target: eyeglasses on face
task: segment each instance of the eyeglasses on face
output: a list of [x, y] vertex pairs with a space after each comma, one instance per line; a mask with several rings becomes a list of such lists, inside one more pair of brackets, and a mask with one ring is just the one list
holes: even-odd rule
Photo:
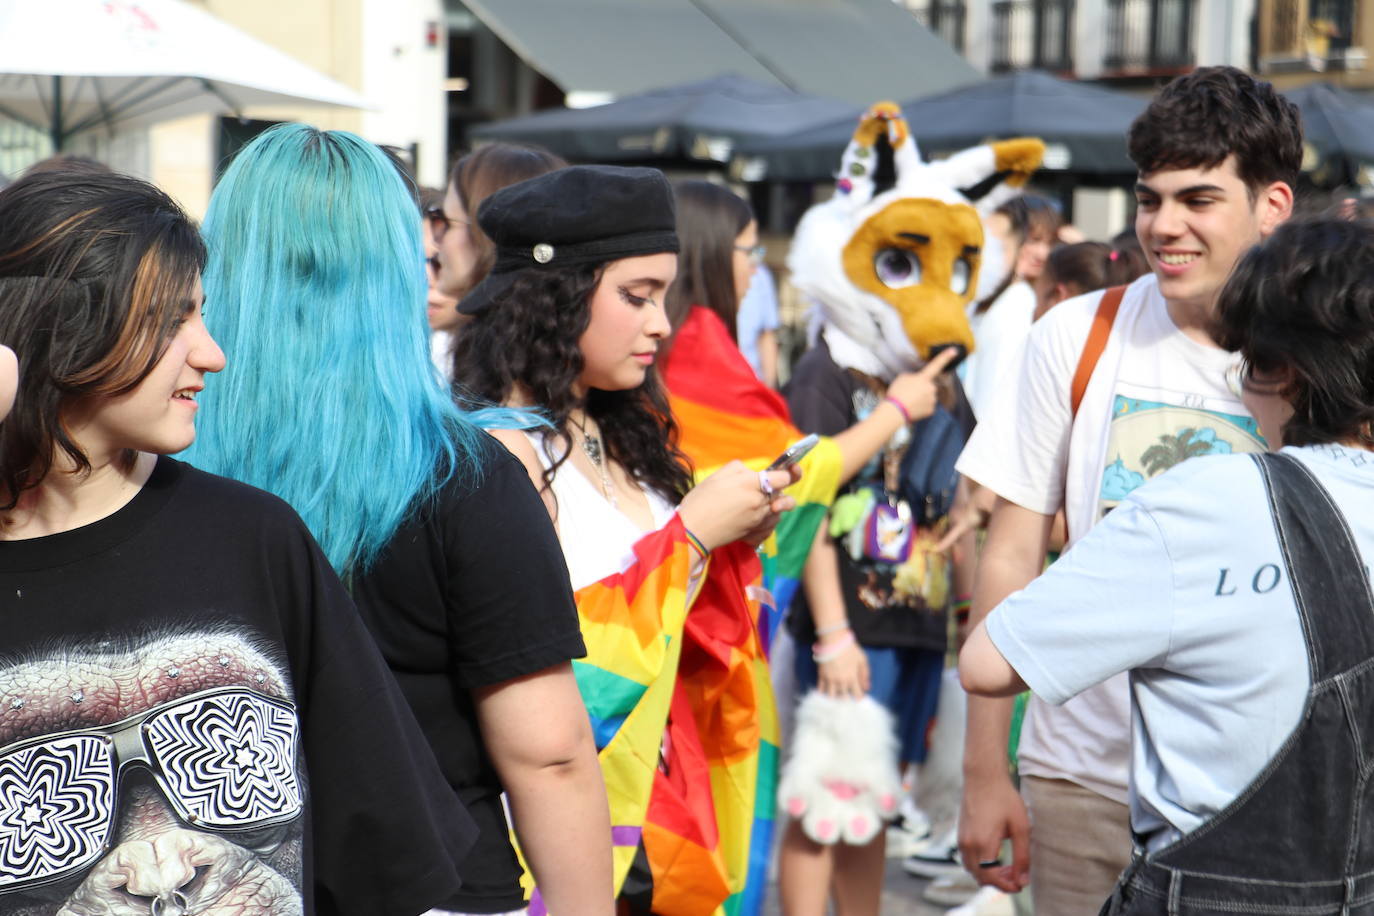
[[453, 224], [468, 225], [466, 220], [449, 217], [440, 205], [431, 205], [424, 210], [424, 216], [431, 229], [432, 236], [436, 242], [441, 241]]
[[116, 841], [121, 775], [130, 767], [149, 771], [166, 801], [184, 823], [201, 829], [233, 831], [266, 827], [294, 820], [303, 811], [303, 795], [297, 779], [298, 720], [292, 705], [244, 688], [218, 688], [183, 697], [109, 725], [40, 736], [0, 748], [0, 893], [40, 885], [66, 878], [97, 863]]
[[734, 245], [735, 251], [745, 254], [753, 264], [757, 265], [763, 262], [767, 251], [766, 246], [761, 244], [753, 246], [748, 246]]

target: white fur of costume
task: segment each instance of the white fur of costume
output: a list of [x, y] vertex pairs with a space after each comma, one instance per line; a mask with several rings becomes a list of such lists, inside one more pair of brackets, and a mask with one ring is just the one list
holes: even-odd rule
[[803, 699], [797, 711], [795, 733], [779, 787], [779, 801], [790, 817], [799, 820], [803, 831], [815, 842], [828, 845], [839, 842], [865, 846], [896, 813], [902, 790], [896, 764], [897, 746], [891, 714], [873, 698], [835, 698], [814, 690]]
[[[822, 333], [836, 363], [888, 382], [901, 372], [919, 368], [934, 347], [953, 343], [972, 351], [973, 341], [964, 310], [976, 292], [983, 245], [982, 218], [1017, 192], [1040, 163], [1045, 146], [1037, 139], [1014, 139], [971, 148], [939, 162], [924, 163], [897, 105], [880, 102], [865, 114], [843, 156], [834, 196], [806, 212], [799, 225], [787, 260], [793, 284], [820, 307]], [[877, 140], [884, 134], [891, 149], [897, 179], [893, 187], [876, 194]], [[972, 188], [1000, 173], [1005, 179], [973, 203], [959, 188]], [[895, 277], [883, 271], [884, 257], [919, 265], [910, 275]]]

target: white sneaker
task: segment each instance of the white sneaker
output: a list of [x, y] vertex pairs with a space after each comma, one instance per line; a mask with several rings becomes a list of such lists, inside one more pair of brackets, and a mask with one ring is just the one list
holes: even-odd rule
[[961, 870], [959, 873], [945, 875], [934, 879], [925, 889], [922, 894], [923, 900], [936, 905], [950, 907], [959, 906], [968, 902], [979, 892], [979, 886], [968, 873]]
[[905, 858], [923, 849], [925, 840], [931, 835], [931, 825], [929, 819], [911, 800], [909, 796], [904, 797], [898, 808], [898, 822], [886, 830], [886, 857], [891, 858]]
[[905, 858], [925, 848], [928, 833], [918, 835], [902, 826], [893, 826], [886, 829], [886, 857], [891, 858]]
[[952, 828], [939, 835], [934, 836], [925, 841], [920, 848], [904, 859], [902, 863], [903, 870], [914, 876], [924, 878], [935, 878], [964, 872], [958, 856], [957, 828]]
[[918, 807], [910, 794], [904, 794], [898, 806], [898, 821], [904, 829], [920, 837], [928, 836], [932, 828], [932, 822], [925, 812]]
[[1014, 916], [1014, 904], [1011, 896], [994, 887], [984, 886], [967, 902], [949, 911], [945, 916]]

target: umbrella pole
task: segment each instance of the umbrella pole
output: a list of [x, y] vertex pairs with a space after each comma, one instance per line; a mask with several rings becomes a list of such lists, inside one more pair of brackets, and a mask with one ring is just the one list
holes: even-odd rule
[[54, 75], [53, 80], [53, 98], [52, 119], [50, 132], [53, 154], [61, 153], [64, 143], [64, 131], [62, 101], [62, 79], [61, 75]]

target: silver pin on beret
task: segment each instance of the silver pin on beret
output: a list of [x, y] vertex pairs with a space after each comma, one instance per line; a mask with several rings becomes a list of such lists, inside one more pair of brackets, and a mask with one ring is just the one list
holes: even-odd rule
[[532, 255], [535, 261], [541, 264], [545, 264], [552, 260], [554, 256], [554, 250], [553, 246], [546, 243], [541, 243], [534, 246], [532, 250]]

